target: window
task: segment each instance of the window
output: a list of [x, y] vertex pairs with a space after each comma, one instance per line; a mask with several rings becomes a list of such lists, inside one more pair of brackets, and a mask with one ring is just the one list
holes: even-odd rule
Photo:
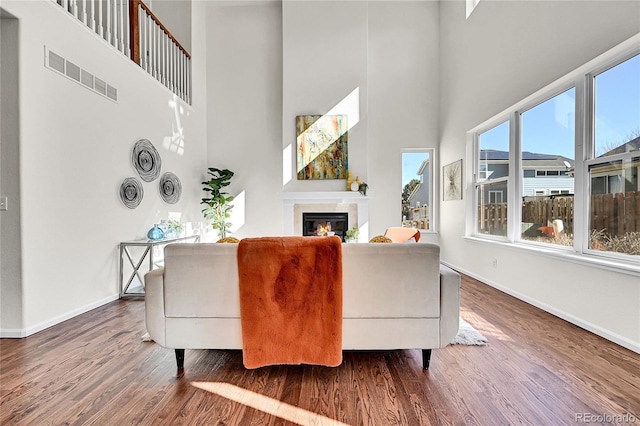
[[433, 221], [433, 150], [430, 149], [424, 150], [408, 150], [402, 153], [402, 203], [401, 210], [402, 214], [401, 223], [403, 227], [413, 227], [419, 229], [433, 231], [434, 226]]
[[477, 227], [476, 232], [483, 234], [502, 236], [507, 236], [507, 196], [509, 173], [509, 122], [505, 122], [478, 135], [478, 160], [475, 186], [478, 205]]
[[[575, 89], [571, 88], [536, 105], [520, 114], [521, 150], [521, 166], [523, 170], [520, 239], [547, 244], [573, 245], [574, 203], [573, 193], [574, 189], [574, 179], [566, 174], [566, 170], [573, 167], [575, 147]], [[536, 178], [528, 178], [527, 169], [536, 169]], [[568, 194], [565, 198], [556, 196], [561, 194]], [[565, 174], [561, 176], [561, 168], [565, 169]]]
[[640, 157], [638, 153], [640, 149], [640, 54], [593, 76], [591, 80], [593, 97], [591, 101], [594, 113], [593, 128], [593, 159], [588, 161], [588, 181], [590, 185], [588, 200], [589, 210], [588, 215], [589, 249], [600, 251], [640, 255], [640, 230], [638, 225], [640, 213], [637, 209], [640, 187], [638, 176], [640, 168]]
[[640, 140], [640, 49], [637, 42], [628, 41], [540, 91], [474, 129], [471, 134], [474, 145], [474, 175], [475, 195], [472, 202], [475, 226], [469, 232], [481, 238], [497, 238], [511, 242], [541, 245], [560, 250], [568, 250], [564, 246], [579, 254], [612, 258], [622, 265], [636, 265], [640, 254]]

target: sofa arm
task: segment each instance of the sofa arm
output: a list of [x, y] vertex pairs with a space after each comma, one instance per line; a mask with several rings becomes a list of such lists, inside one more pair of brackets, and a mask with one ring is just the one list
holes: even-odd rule
[[457, 333], [459, 328], [460, 285], [460, 275], [455, 271], [446, 266], [441, 264], [440, 267], [440, 325], [440, 347], [445, 347], [453, 340]]
[[145, 283], [145, 316], [147, 331], [153, 340], [161, 346], [166, 346], [164, 298], [164, 268], [157, 268], [144, 275]]

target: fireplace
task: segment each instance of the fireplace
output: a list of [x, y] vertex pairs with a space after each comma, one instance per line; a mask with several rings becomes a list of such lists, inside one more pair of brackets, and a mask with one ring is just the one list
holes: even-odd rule
[[348, 212], [303, 212], [302, 217], [302, 235], [304, 236], [327, 235], [327, 232], [332, 232], [343, 240], [348, 227]]
[[373, 192], [369, 191], [366, 197], [358, 192], [348, 191], [335, 191], [333, 192], [282, 192], [280, 196], [283, 202], [283, 235], [304, 235], [303, 228], [303, 213], [335, 213], [348, 212], [348, 221], [344, 229], [359, 228], [359, 242], [367, 242], [369, 238], [369, 200], [373, 197]]

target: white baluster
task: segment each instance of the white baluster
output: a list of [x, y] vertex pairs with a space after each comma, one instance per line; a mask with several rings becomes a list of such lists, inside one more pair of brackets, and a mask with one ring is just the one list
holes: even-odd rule
[[118, 22], [117, 0], [112, 0], [111, 6], [112, 8], [111, 12], [112, 18], [112, 44], [117, 50], [119, 45]]
[[187, 86], [187, 90], [186, 101], [191, 104], [191, 92], [192, 94], [191, 85], [191, 72], [190, 61], [187, 57], [186, 63], [187, 65], [186, 70]]
[[70, 11], [75, 17], [79, 19], [79, 13], [78, 9], [77, 0], [71, 0], [71, 11]]
[[157, 47], [157, 26], [155, 23], [155, 21], [151, 20], [150, 22], [152, 26], [152, 41], [153, 61], [152, 66], [153, 70], [152, 74], [157, 80], [158, 76], [158, 71], [157, 67], [158, 63], [157, 58], [158, 54]]
[[127, 57], [131, 57], [131, 28], [130, 21], [131, 19], [128, 6], [128, 0], [124, 0], [123, 8], [125, 9], [124, 12], [125, 21], [124, 25], [125, 31], [125, 54]]
[[127, 54], [125, 53], [126, 51], [125, 46], [127, 43], [125, 39], [125, 32], [124, 28], [125, 20], [125, 15], [124, 11], [125, 7], [125, 1], [127, 0], [120, 0], [119, 4], [120, 14], [119, 24], [120, 28], [119, 35], [120, 33], [120, 49], [123, 54]]
[[91, 28], [95, 33], [96, 29], [96, 22], [95, 18], [96, 14], [96, 5], [95, 0], [90, 0], [91, 9], [90, 18], [90, 25]]
[[106, 15], [106, 35], [105, 40], [111, 44], [112, 44], [111, 23], [111, 1], [113, 0], [107, 0]]
[[87, 5], [86, 0], [82, 0], [82, 20], [85, 25], [87, 25]]
[[140, 64], [143, 69], [146, 69], [146, 59], [145, 36], [145, 22], [143, 12], [139, 7], [138, 15], [139, 37]]
[[101, 0], [97, 0], [98, 2], [98, 35], [99, 33], [102, 38], [105, 38], [104, 28], [103, 23], [103, 5]]
[[176, 45], [172, 43], [171, 56], [171, 89], [175, 94], [176, 90], [176, 86], [175, 82], [176, 74], [176, 67], [177, 49], [178, 49]]

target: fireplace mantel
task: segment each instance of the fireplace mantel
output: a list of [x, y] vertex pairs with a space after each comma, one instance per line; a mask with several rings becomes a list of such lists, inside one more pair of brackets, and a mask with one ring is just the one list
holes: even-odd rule
[[335, 211], [342, 210], [350, 212], [349, 219], [349, 227], [358, 226], [359, 230], [359, 242], [367, 242], [369, 238], [369, 212], [368, 202], [372, 197], [371, 193], [365, 196], [358, 192], [344, 191], [331, 191], [329, 192], [283, 192], [278, 195], [283, 202], [283, 215], [284, 235], [302, 235], [301, 222], [301, 218], [296, 217], [297, 215], [301, 216], [301, 212], [320, 211]]

